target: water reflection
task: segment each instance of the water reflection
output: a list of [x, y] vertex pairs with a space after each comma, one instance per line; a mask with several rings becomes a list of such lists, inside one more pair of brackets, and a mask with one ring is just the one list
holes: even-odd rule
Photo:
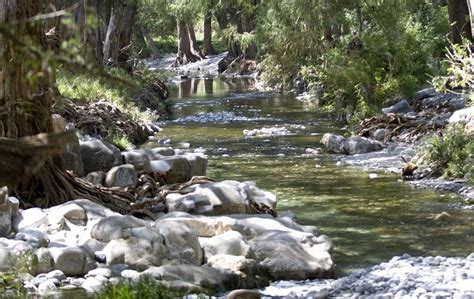
[[171, 98], [185, 99], [186, 98], [224, 97], [233, 93], [244, 92], [254, 88], [255, 83], [255, 79], [251, 78], [241, 78], [223, 77], [218, 79], [206, 77], [206, 78], [192, 77], [180, 82], [176, 88], [171, 93]]

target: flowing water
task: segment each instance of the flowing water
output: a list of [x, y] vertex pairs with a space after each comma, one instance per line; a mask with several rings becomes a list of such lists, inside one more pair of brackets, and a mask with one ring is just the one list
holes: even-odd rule
[[[293, 96], [255, 92], [253, 79], [239, 78], [217, 78], [189, 79], [182, 82], [171, 92], [175, 109], [171, 120], [162, 124], [164, 129], [158, 136], [162, 139], [172, 139], [172, 147], [179, 147], [180, 142], [189, 142], [193, 148], [205, 148], [209, 157], [208, 175], [219, 180], [232, 179], [241, 181], [254, 180], [259, 187], [277, 194], [279, 212], [290, 210], [296, 214], [299, 222], [316, 226], [320, 232], [331, 237], [335, 244], [334, 258], [339, 275], [380, 263], [400, 254], [423, 255], [465, 256], [474, 250], [474, 211], [452, 208], [452, 204], [462, 204], [462, 199], [452, 195], [426, 190], [415, 189], [398, 180], [398, 175], [379, 172], [377, 178], [371, 180], [364, 169], [335, 165], [340, 157], [326, 154], [310, 157], [305, 154], [305, 149], [320, 147], [320, 138], [325, 132], [346, 133], [329, 115], [315, 111], [313, 107], [298, 100]], [[285, 136], [244, 138], [243, 130], [260, 129], [264, 127], [284, 127], [291, 133]], [[446, 210], [452, 217], [445, 222], [436, 221], [431, 217]]]

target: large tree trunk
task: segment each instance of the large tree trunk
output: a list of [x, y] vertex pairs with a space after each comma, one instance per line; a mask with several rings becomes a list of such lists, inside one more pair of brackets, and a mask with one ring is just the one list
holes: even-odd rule
[[104, 42], [103, 51], [103, 61], [105, 65], [113, 65], [118, 62], [119, 46], [119, 31], [121, 18], [119, 6], [117, 5], [111, 7], [111, 12], [106, 34]]
[[[52, 131], [51, 107], [53, 99], [53, 89], [54, 83], [47, 67], [43, 67], [41, 54], [30, 50], [21, 45], [18, 41], [28, 43], [41, 49], [46, 50], [44, 34], [44, 26], [39, 22], [30, 22], [10, 25], [6, 28], [13, 36], [0, 35], [0, 106], [3, 110], [0, 114], [0, 137], [15, 139], [40, 133], [47, 133]], [[43, 205], [63, 202], [72, 197], [68, 183], [61, 179], [62, 171], [62, 165], [57, 160], [47, 159], [44, 165], [33, 178], [23, 178], [21, 185], [16, 190], [19, 196], [27, 194], [26, 201], [36, 204]], [[1, 0], [0, 5], [0, 24], [31, 18], [40, 12], [40, 1], [21, 0], [13, 1]], [[36, 201], [40, 197], [44, 198], [41, 203]], [[16, 36], [19, 40], [15, 41]]]
[[452, 28], [451, 38], [453, 43], [456, 44], [462, 43], [462, 38], [464, 37], [472, 41], [473, 37], [471, 29], [471, 24], [469, 19], [470, 15], [467, 1], [471, 0], [447, 0], [448, 7], [449, 21], [450, 21]]
[[191, 50], [194, 55], [199, 57], [201, 58], [205, 58], [205, 56], [199, 48], [198, 43], [197, 45], [197, 40], [195, 35], [194, 26], [192, 22], [188, 22], [186, 26], [187, 28], [190, 42]]
[[[52, 132], [52, 117], [51, 106], [53, 102], [55, 78], [52, 68], [43, 63], [52, 56], [53, 52], [48, 52], [45, 37], [45, 22], [38, 21], [26, 22], [16, 22], [20, 20], [26, 20], [46, 11], [47, 1], [15, 0], [0, 0], [0, 25], [9, 24], [0, 28], [0, 136], [5, 138], [2, 143], [28, 136]], [[73, 176], [65, 172], [60, 157], [42, 159], [43, 167], [36, 163], [37, 171], [31, 171], [26, 160], [17, 167], [25, 169], [23, 175], [14, 180], [9, 180], [9, 185], [21, 200], [24, 207], [30, 204], [42, 207], [47, 207], [63, 203], [76, 198], [86, 198], [100, 203], [122, 213], [129, 213], [132, 209], [131, 204], [134, 200], [132, 196], [124, 193], [119, 196], [115, 196], [112, 191], [107, 193], [76, 180]], [[3, 162], [8, 161], [9, 157], [4, 155]], [[30, 147], [26, 144], [32, 151], [35, 146]]]
[[159, 50], [155, 43], [151, 37], [148, 31], [145, 27], [146, 26], [141, 25], [140, 28], [141, 33], [143, 37], [145, 43], [149, 50], [150, 49], [152, 53], [152, 58], [156, 59], [161, 58], [161, 55]]
[[118, 62], [121, 67], [130, 68], [131, 65], [127, 62], [130, 58], [130, 49], [131, 43], [132, 29], [134, 28], [135, 18], [137, 11], [137, 7], [136, 3], [131, 3], [126, 5], [123, 11], [123, 14], [119, 29], [119, 47]]
[[473, 36], [474, 38], [474, 0], [467, 0], [468, 7], [469, 11], [470, 24], [471, 28], [471, 36]]
[[212, 15], [209, 11], [205, 16], [204, 21], [204, 28], [203, 49], [203, 54], [207, 56], [208, 55], [212, 55], [216, 54], [216, 52], [212, 44]]
[[177, 23], [178, 45], [178, 51], [175, 63], [172, 65], [177, 66], [182, 65], [200, 60], [200, 57], [192, 53], [191, 47], [190, 40], [186, 24], [183, 20], [178, 20]]

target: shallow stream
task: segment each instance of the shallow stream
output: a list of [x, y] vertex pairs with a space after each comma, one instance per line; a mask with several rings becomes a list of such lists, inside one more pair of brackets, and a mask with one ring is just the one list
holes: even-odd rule
[[[259, 187], [277, 194], [279, 212], [290, 210], [296, 214], [300, 223], [315, 225], [322, 233], [331, 237], [335, 246], [334, 255], [338, 276], [385, 261], [396, 255], [406, 254], [419, 255], [465, 256], [474, 250], [474, 211], [452, 208], [452, 204], [462, 204], [462, 199], [453, 195], [429, 190], [416, 189], [400, 181], [398, 175], [371, 171], [379, 175], [371, 180], [368, 170], [340, 165], [338, 156], [325, 154], [310, 156], [305, 154], [306, 148], [319, 148], [321, 135], [326, 132], [345, 133], [328, 114], [319, 113], [312, 106], [289, 95], [256, 92], [252, 78], [193, 78], [180, 82], [171, 92], [175, 111], [172, 119], [162, 124], [163, 130], [159, 135], [161, 140], [171, 139], [173, 147], [187, 147], [186, 142], [191, 144], [192, 149], [203, 148], [209, 156], [208, 175], [218, 180], [233, 179], [241, 181], [254, 180]], [[284, 127], [291, 133], [285, 136], [244, 138], [243, 130], [260, 129], [264, 127]], [[444, 211], [452, 215], [449, 220], [442, 222], [433, 219], [434, 215]]]

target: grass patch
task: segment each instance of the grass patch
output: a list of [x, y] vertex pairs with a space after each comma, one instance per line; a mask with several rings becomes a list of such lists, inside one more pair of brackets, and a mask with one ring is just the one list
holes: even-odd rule
[[[63, 70], [59, 71], [57, 77], [57, 85], [61, 95], [74, 101], [79, 104], [83, 104], [104, 100], [115, 104], [129, 119], [141, 124], [153, 122], [159, 118], [160, 108], [157, 112], [146, 109], [140, 109], [134, 99], [142, 93], [147, 87], [147, 83], [154, 79], [154, 75], [143, 72], [137, 75], [131, 75], [122, 69], [116, 68], [108, 69], [108, 73], [113, 77], [129, 83], [128, 84], [104, 78], [93, 77], [82, 74], [76, 74]], [[157, 98], [152, 100], [159, 103], [160, 99]]]
[[121, 282], [117, 284], [109, 284], [101, 291], [97, 295], [97, 299], [142, 299], [151, 298], [158, 299], [179, 298], [183, 298], [186, 294], [176, 292], [165, 288], [157, 283], [154, 279], [150, 278], [144, 278], [137, 282], [133, 282], [128, 280]]

